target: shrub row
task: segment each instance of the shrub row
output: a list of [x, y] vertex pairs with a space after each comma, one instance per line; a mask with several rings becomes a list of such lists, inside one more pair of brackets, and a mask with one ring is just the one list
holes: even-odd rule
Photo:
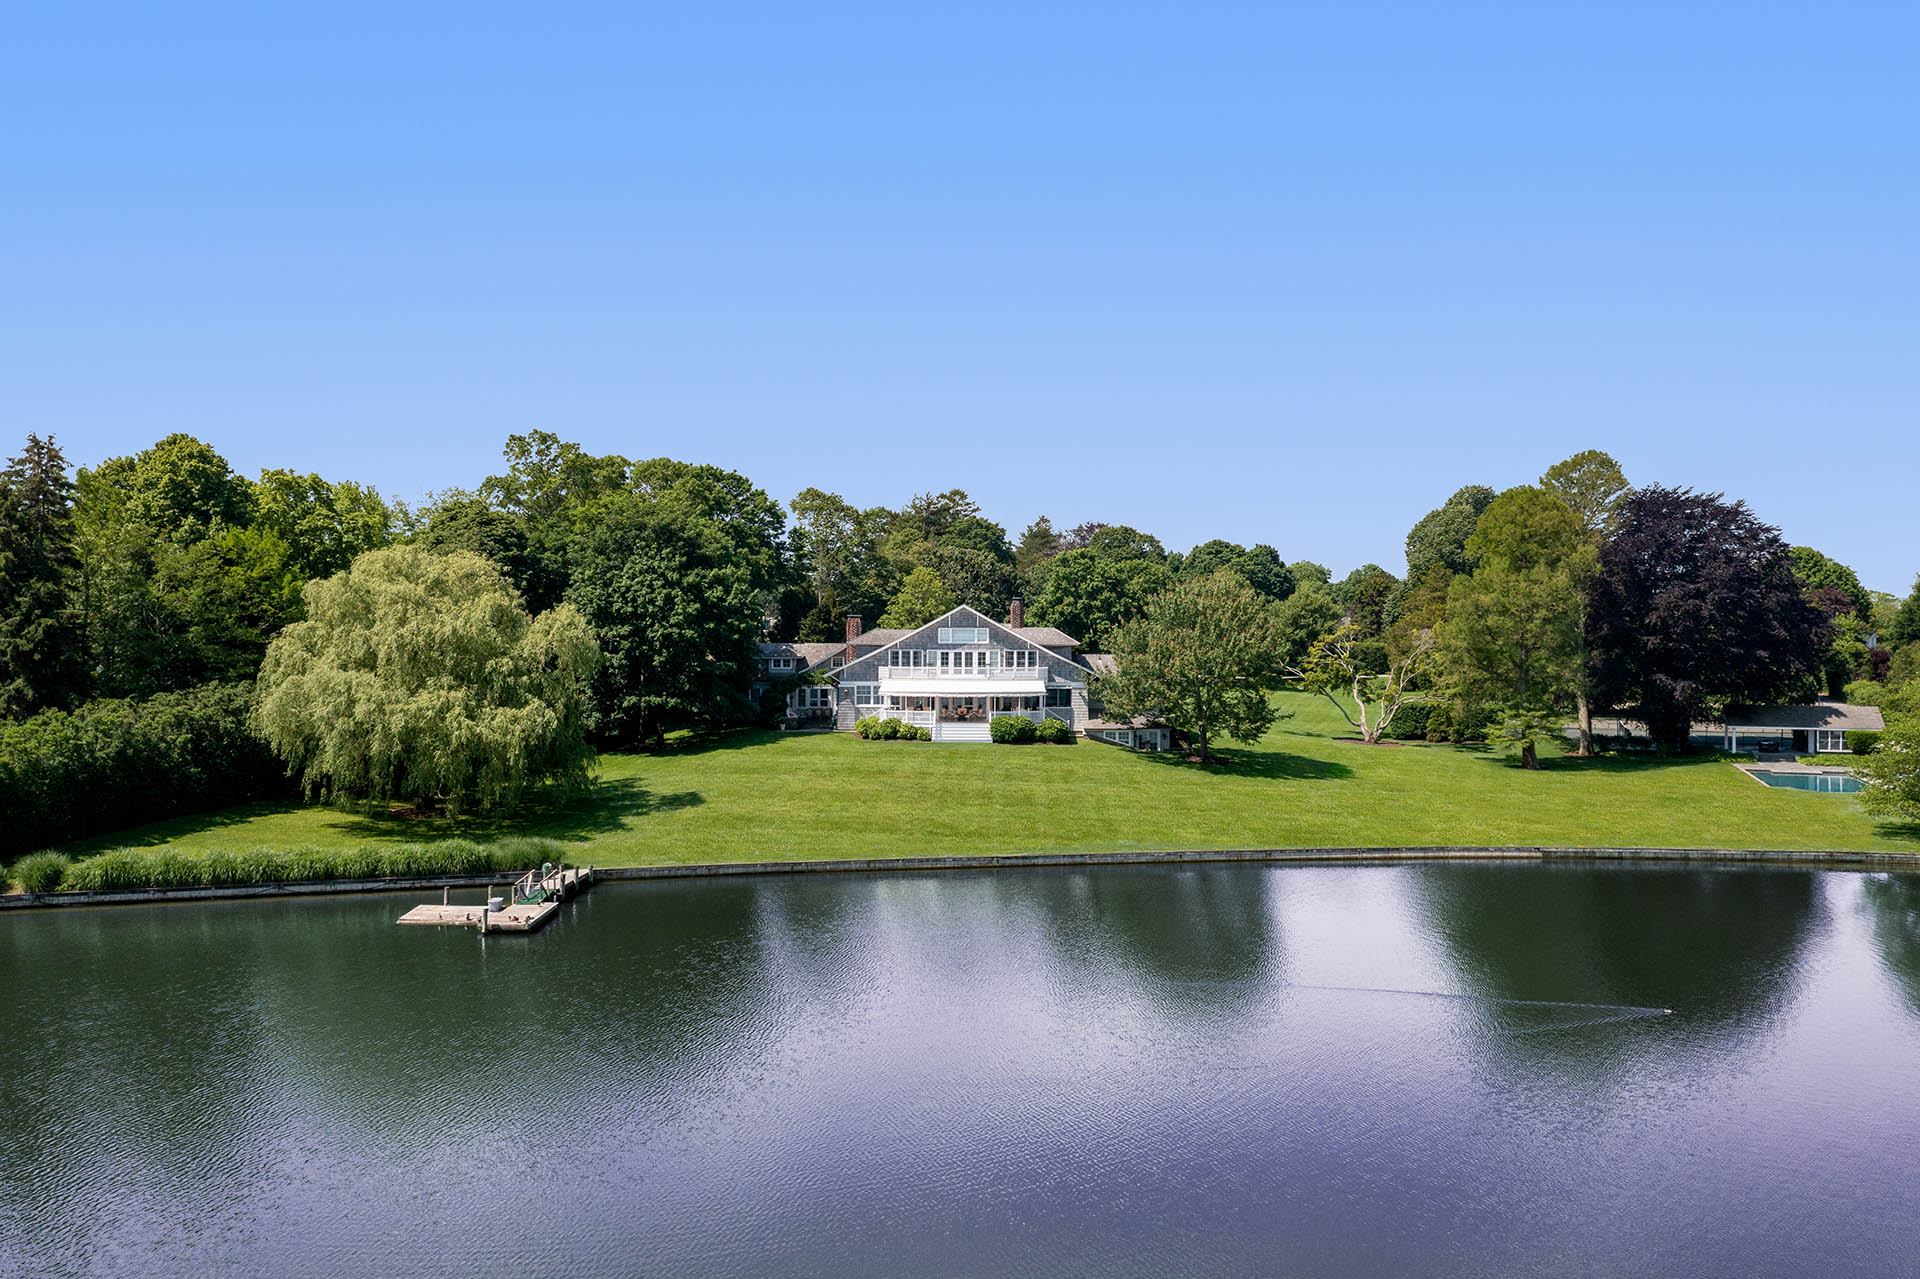
[[1461, 742], [1484, 741], [1498, 717], [1492, 708], [1446, 702], [1405, 704], [1397, 711], [1385, 735], [1389, 739], [1437, 742]]
[[1881, 738], [1881, 732], [1873, 730], [1852, 730], [1845, 733], [1845, 741], [1852, 754], [1862, 756], [1870, 754], [1878, 744]]
[[990, 737], [997, 744], [1028, 744], [1036, 742], [1063, 745], [1075, 744], [1078, 740], [1071, 728], [1060, 720], [1050, 718], [1037, 723], [1025, 716], [1003, 715], [993, 719], [989, 726]]
[[896, 717], [867, 716], [856, 721], [856, 733], [865, 740], [901, 740], [932, 741], [932, 733], [928, 728], [906, 724]]
[[34, 853], [16, 862], [10, 875], [26, 891], [104, 892], [175, 887], [215, 887], [338, 880], [472, 874], [521, 870], [563, 860], [567, 846], [550, 839], [510, 838], [486, 844], [456, 838], [432, 843], [335, 849], [311, 848], [194, 851], [172, 847], [115, 849], [76, 861], [52, 852]]
[[175, 815], [227, 806], [256, 798], [293, 793], [283, 768], [248, 728], [251, 689], [246, 684], [215, 684], [141, 700], [119, 699], [90, 702], [70, 712], [46, 711], [20, 722], [0, 724], [0, 856]]

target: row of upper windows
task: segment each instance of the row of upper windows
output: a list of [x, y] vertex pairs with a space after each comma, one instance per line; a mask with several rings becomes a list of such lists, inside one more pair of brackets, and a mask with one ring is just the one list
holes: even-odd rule
[[1040, 655], [1035, 650], [931, 650], [894, 648], [886, 653], [882, 664], [890, 667], [982, 670], [998, 669], [1029, 670], [1038, 668]]

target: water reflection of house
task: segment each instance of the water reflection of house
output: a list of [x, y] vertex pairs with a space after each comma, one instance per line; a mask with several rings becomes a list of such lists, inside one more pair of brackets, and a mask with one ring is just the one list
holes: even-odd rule
[[848, 616], [843, 643], [763, 643], [760, 662], [767, 682], [808, 674], [821, 678], [789, 692], [787, 722], [850, 732], [866, 716], [892, 717], [930, 730], [936, 741], [988, 741], [990, 720], [1011, 714], [1038, 722], [1056, 718], [1077, 733], [1132, 746], [1160, 749], [1167, 745], [1165, 727], [1143, 723], [1115, 725], [1098, 717], [1099, 699], [1090, 690], [1099, 673], [1112, 667], [1106, 655], [1076, 656], [1077, 639], [1053, 627], [1025, 625], [1022, 603], [1015, 599], [1008, 622], [1002, 624], [969, 607], [957, 608], [919, 628], [864, 630], [859, 615]]

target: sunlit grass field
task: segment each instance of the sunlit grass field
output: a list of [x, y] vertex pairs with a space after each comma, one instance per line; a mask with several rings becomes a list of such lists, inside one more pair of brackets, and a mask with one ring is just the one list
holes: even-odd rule
[[288, 803], [251, 805], [114, 833], [72, 846], [76, 854], [112, 846], [173, 844], [186, 848], [324, 847], [459, 836], [545, 835], [567, 840], [583, 863], [615, 865], [1006, 852], [1441, 845], [1603, 845], [1920, 851], [1920, 831], [1875, 823], [1855, 797], [1768, 789], [1718, 760], [1571, 759], [1548, 750], [1543, 772], [1525, 773], [1498, 749], [1419, 745], [1367, 746], [1339, 739], [1348, 727], [1325, 701], [1300, 694], [1279, 695], [1289, 715], [1255, 748], [1228, 748], [1226, 764], [1204, 767], [1087, 742], [1065, 747], [868, 742], [849, 735], [784, 735], [756, 731], [682, 740], [664, 752], [602, 756], [594, 794], [567, 804], [538, 804], [510, 818], [418, 818]]

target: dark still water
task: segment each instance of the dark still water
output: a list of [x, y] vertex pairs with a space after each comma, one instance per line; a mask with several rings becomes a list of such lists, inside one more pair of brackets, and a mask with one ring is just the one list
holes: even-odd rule
[[1806, 1275], [1916, 1273], [1920, 1255], [1920, 879], [1796, 871], [1462, 865], [1324, 868], [1216, 865], [602, 884], [542, 936], [509, 939], [393, 924], [420, 895], [48, 912], [0, 920], [0, 1273], [563, 1274], [1121, 1273]]

